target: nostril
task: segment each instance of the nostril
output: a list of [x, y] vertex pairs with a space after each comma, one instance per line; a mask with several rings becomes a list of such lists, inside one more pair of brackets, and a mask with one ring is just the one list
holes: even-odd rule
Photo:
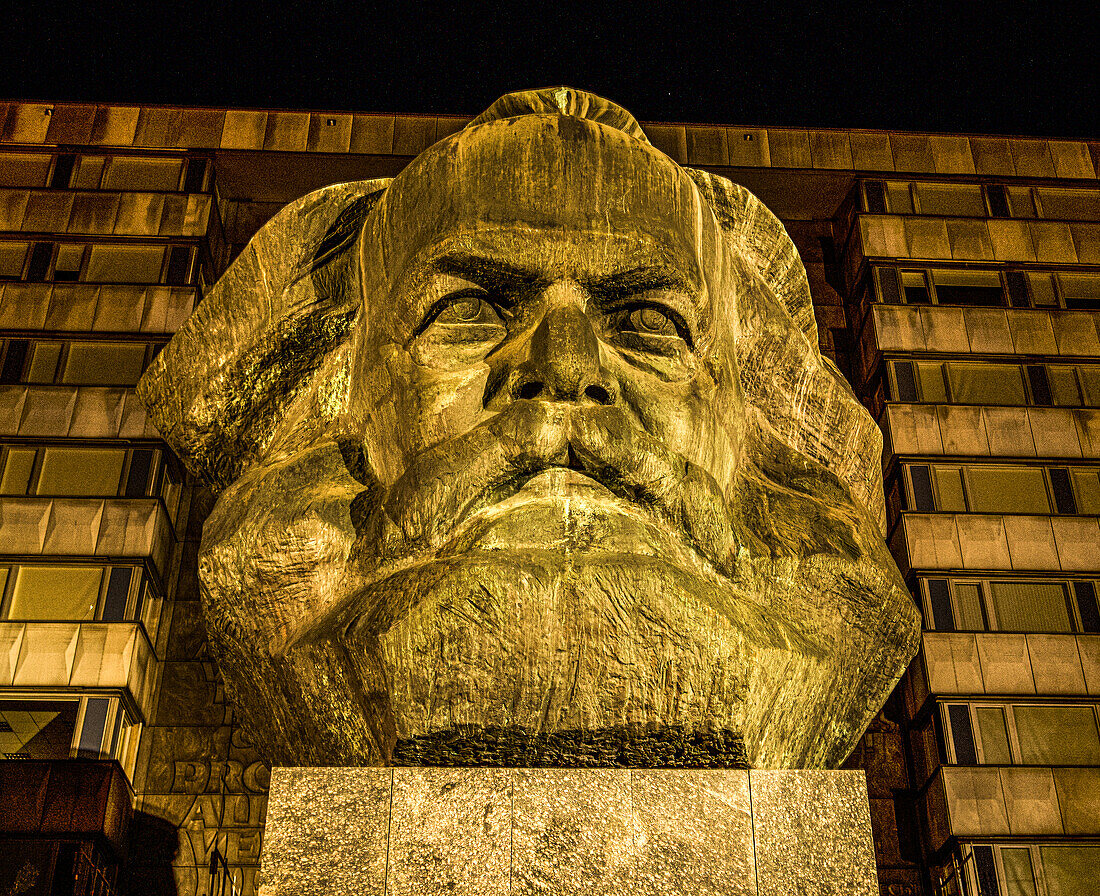
[[603, 405], [609, 405], [613, 402], [611, 395], [607, 389], [599, 385], [594, 384], [588, 386], [584, 391], [585, 396], [596, 403]]
[[522, 384], [519, 389], [517, 394], [520, 399], [534, 399], [543, 391], [543, 383], [536, 381], [529, 381]]

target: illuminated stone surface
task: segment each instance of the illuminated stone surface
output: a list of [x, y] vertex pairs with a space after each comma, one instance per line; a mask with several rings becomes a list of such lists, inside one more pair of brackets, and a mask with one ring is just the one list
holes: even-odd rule
[[587, 769], [279, 769], [273, 771], [260, 886], [261, 896], [450, 894], [560, 894], [674, 896], [758, 896], [799, 893], [808, 896], [874, 896], [877, 886], [863, 772], [796, 771]]
[[138, 389], [152, 420], [184, 461], [220, 493], [204, 530], [200, 563], [207, 628], [228, 690], [261, 752], [284, 765], [739, 767], [831, 767], [844, 760], [918, 646], [918, 615], [883, 541], [879, 432], [836, 369], [820, 355], [805, 271], [781, 224], [746, 190], [717, 176], [681, 167], [651, 146], [629, 113], [592, 95], [561, 89], [506, 96], [470, 125], [420, 154], [396, 179], [330, 186], [290, 205], [264, 226], [145, 375]]

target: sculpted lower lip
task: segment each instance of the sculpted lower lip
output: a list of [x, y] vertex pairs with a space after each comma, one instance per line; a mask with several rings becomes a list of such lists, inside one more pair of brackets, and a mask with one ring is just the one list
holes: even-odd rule
[[607, 495], [611, 494], [609, 489], [592, 477], [579, 471], [564, 467], [551, 467], [530, 477], [518, 491], [542, 495], [566, 494], [573, 495], [588, 493]]

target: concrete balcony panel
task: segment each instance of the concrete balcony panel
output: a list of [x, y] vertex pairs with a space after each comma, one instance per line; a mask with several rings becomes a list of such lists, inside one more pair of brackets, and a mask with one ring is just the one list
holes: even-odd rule
[[1017, 354], [1050, 355], [1058, 354], [1058, 343], [1054, 336], [1053, 323], [1053, 313], [1047, 310], [1029, 309], [1009, 309], [1006, 314], [1013, 343], [1011, 353]]
[[1095, 313], [1086, 311], [1065, 311], [1053, 310], [1048, 312], [1059, 355], [1095, 357], [1100, 354], [1100, 338], [1098, 334]]
[[964, 324], [968, 337], [971, 352], [997, 354], [1013, 354], [1015, 350], [1006, 310], [1002, 308], [964, 308], [963, 312]]
[[1067, 634], [1027, 634], [1027, 642], [1036, 692], [1042, 694], [1079, 695], [1088, 693], [1081, 658], [1078, 647], [1078, 636]]
[[136, 622], [11, 622], [0, 623], [0, 687], [37, 688], [113, 689], [127, 691], [146, 721], [151, 718], [157, 660], [144, 629]]
[[997, 634], [983, 633], [976, 636], [977, 647], [982, 669], [983, 693], [992, 694], [1034, 694], [1035, 686], [1026, 636], [1022, 634]]
[[1030, 230], [1026, 221], [1003, 219], [993, 219], [985, 222], [988, 230], [993, 258], [998, 261], [1034, 261], [1036, 256]]
[[[1010, 556], [1010, 569], [1042, 569], [1058, 562], [1056, 542], [1052, 527], [1053, 518], [1040, 516], [1021, 516], [1005, 515], [1003, 518]], [[1004, 568], [999, 566], [990, 568]]]
[[1035, 456], [1091, 459], [1100, 457], [1100, 412], [1093, 409], [1018, 407], [993, 407], [892, 403], [886, 406], [883, 422], [895, 454], [911, 456], [949, 456], [1030, 458]]
[[985, 692], [982, 668], [977, 646], [976, 634], [970, 633], [941, 633], [925, 632], [922, 643], [924, 664], [927, 674], [927, 688], [933, 694], [969, 694]]
[[1053, 769], [1047, 768], [1021, 768], [1005, 767], [999, 769], [999, 773], [1009, 825], [1010, 833], [1018, 836], [1061, 835], [1064, 829], [1055, 788]]
[[950, 257], [954, 260], [980, 260], [989, 258], [993, 253], [992, 244], [985, 220], [958, 218], [946, 220], [947, 233], [950, 250]]
[[1018, 451], [1021, 456], [1033, 456], [1036, 452], [1028, 415], [1020, 412], [1021, 408], [1003, 407], [982, 407], [982, 413], [991, 455], [997, 456], [1010, 455]]
[[944, 453], [950, 455], [984, 456], [990, 454], [989, 433], [988, 421], [983, 408], [971, 406], [938, 405], [936, 411]]
[[0, 501], [0, 550], [9, 555], [43, 555], [150, 559], [162, 575], [166, 574], [172, 546], [172, 527], [162, 504], [153, 499], [37, 498], [3, 497]]
[[1092, 768], [1054, 768], [1053, 774], [1062, 820], [1064, 832], [1068, 835], [1088, 835], [1095, 836], [1100, 833], [1100, 769]]
[[1093, 696], [1100, 694], [1100, 634], [1035, 634], [988, 632], [923, 632], [921, 653], [930, 693], [939, 696], [966, 695], [1028, 695]]
[[95, 235], [202, 237], [206, 235], [212, 207], [211, 195], [205, 194], [187, 194], [138, 192], [22, 190], [4, 189], [0, 191], [0, 230], [12, 232]]
[[1039, 263], [1062, 264], [1077, 264], [1078, 259], [1070, 225], [1065, 223], [1042, 221], [1033, 221], [1028, 224], [1035, 249], [1035, 260]]
[[1070, 227], [1079, 261], [1083, 264], [1100, 264], [1100, 225], [1095, 223], [1075, 222]]
[[147, 419], [146, 414], [133, 389], [121, 387], [74, 386], [34, 386], [18, 385], [0, 385], [0, 436], [16, 436], [32, 438], [158, 438], [159, 434]]
[[916, 309], [921, 318], [923, 331], [925, 335], [925, 350], [930, 351], [956, 353], [969, 353], [971, 349], [964, 311], [969, 309], [941, 306], [925, 306]]
[[925, 569], [955, 569], [963, 566], [959, 536], [954, 514], [910, 514], [903, 514], [898, 528], [910, 568]]
[[997, 515], [959, 515], [956, 519], [963, 568], [979, 569], [1002, 568], [1010, 559], [1010, 548], [1006, 530], [1007, 519]]
[[951, 833], [956, 836], [1008, 836], [1011, 831], [998, 767], [979, 768], [945, 767], [940, 770], [944, 786]]
[[1021, 409], [1029, 422], [1034, 446], [1032, 452], [1043, 456], [1073, 458], [1085, 457], [1075, 417], [1079, 415], [1075, 410], [1064, 408], [1048, 408], [1032, 407]]
[[1077, 426], [1082, 447], [1082, 454], [1086, 457], [1100, 457], [1100, 410], [1090, 409], [1082, 409], [1074, 413], [1074, 420]]
[[941, 848], [949, 837], [981, 838], [1010, 836], [1024, 838], [1051, 836], [1095, 836], [1100, 833], [1100, 768], [947, 767], [939, 769], [922, 798], [926, 819], [935, 823], [929, 825], [932, 851]]
[[1100, 695], [1100, 635], [1078, 635], [1078, 649], [1087, 693], [1091, 695]]
[[1080, 357], [1094, 357], [1100, 353], [1100, 343], [1095, 313], [1054, 309], [1031, 309], [874, 304], [871, 309], [873, 328], [867, 328], [865, 337], [876, 340], [875, 349], [885, 352], [937, 352]]
[[[904, 513], [892, 541], [896, 548], [904, 547], [911, 568], [934, 570], [965, 569], [1031, 571], [1100, 572], [1100, 518], [1090, 517], [971, 514], [936, 514]], [[1004, 541], [999, 537], [1003, 526]]]
[[150, 285], [61, 283], [0, 283], [0, 330], [62, 330], [78, 332], [127, 332], [174, 333], [193, 311], [197, 297], [196, 288]]
[[[936, 405], [900, 404], [887, 405], [883, 425], [894, 454], [905, 455], [941, 455], [945, 453], [941, 435], [940, 424]], [[981, 441], [985, 441], [984, 429], [981, 433]]]
[[116, 761], [76, 760], [35, 761], [21, 760], [0, 761], [0, 834], [6, 837], [89, 838], [104, 838], [118, 855], [125, 852], [128, 825], [132, 816], [134, 794], [122, 768]]
[[1057, 544], [1060, 568], [1068, 572], [1091, 572], [1100, 569], [1100, 520], [1096, 517], [1053, 517], [1051, 521], [1055, 540]]

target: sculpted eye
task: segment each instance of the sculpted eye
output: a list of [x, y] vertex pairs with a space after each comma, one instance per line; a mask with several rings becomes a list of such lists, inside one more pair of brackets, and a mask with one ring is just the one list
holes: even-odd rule
[[647, 304], [624, 310], [618, 322], [619, 331], [646, 336], [680, 338], [691, 347], [692, 341], [690, 331], [680, 315], [668, 308], [661, 306]]
[[676, 325], [670, 317], [658, 309], [651, 307], [643, 307], [631, 312], [628, 319], [632, 329], [637, 332], [674, 336], [678, 335]]
[[430, 310], [420, 328], [422, 330], [434, 323], [458, 325], [503, 325], [502, 317], [492, 303], [485, 298], [486, 294], [481, 291], [466, 290], [444, 297]]

